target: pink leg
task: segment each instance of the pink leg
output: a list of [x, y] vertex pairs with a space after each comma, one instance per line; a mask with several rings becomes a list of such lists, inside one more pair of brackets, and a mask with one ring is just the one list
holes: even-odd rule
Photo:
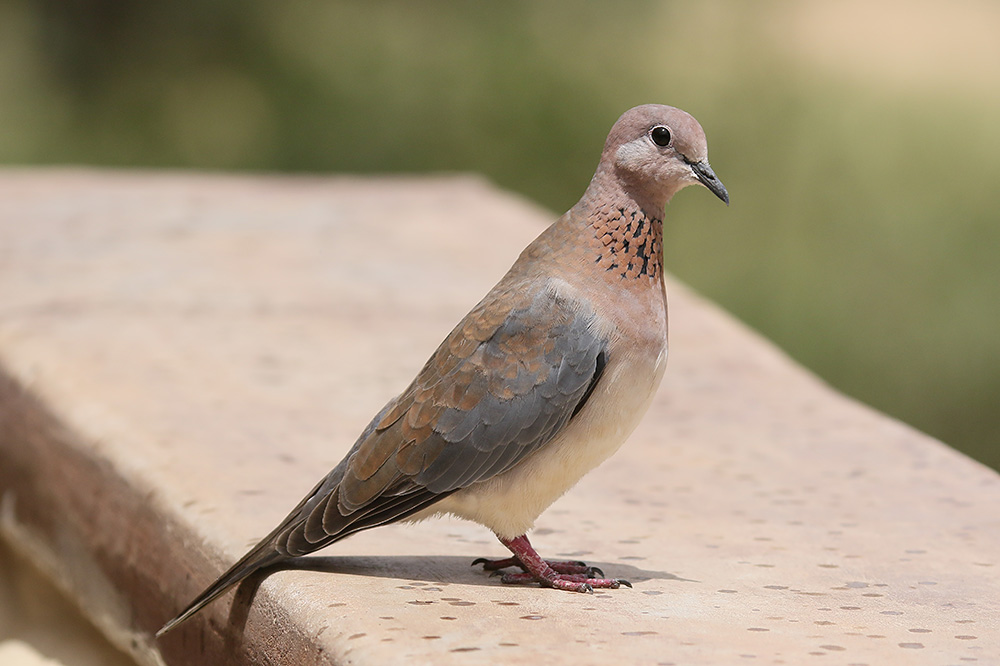
[[516, 583], [537, 582], [546, 587], [582, 592], [592, 592], [594, 588], [604, 588], [617, 589], [621, 585], [632, 586], [628, 581], [617, 579], [605, 579], [602, 572], [595, 567], [588, 567], [585, 563], [576, 561], [546, 561], [541, 558], [530, 543], [525, 534], [510, 540], [499, 539], [512, 552], [515, 557], [492, 561], [481, 558], [476, 560], [473, 564], [484, 563], [484, 569], [493, 571], [511, 566], [518, 566], [524, 573], [507, 573], [502, 576], [501, 582], [509, 584]]

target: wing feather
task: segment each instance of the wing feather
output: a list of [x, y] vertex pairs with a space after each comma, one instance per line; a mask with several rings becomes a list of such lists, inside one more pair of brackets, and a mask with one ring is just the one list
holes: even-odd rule
[[449, 335], [410, 386], [374, 418], [342, 463], [337, 466], [285, 524], [282, 549], [291, 555], [313, 551], [355, 532], [411, 515], [453, 492], [506, 471], [549, 442], [579, 410], [594, 388], [606, 363], [606, 340], [595, 332], [593, 311], [541, 289], [531, 293], [513, 288], [483, 300]]

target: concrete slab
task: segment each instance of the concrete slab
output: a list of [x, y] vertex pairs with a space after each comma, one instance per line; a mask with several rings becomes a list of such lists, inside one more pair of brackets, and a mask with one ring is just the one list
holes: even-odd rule
[[31, 170], [0, 172], [0, 528], [5, 539], [36, 562], [72, 596], [110, 639], [145, 664], [604, 664], [887, 664], [1000, 664], [1000, 476], [918, 432], [837, 394], [749, 330], [671, 281], [671, 360], [663, 387], [643, 424], [619, 453], [544, 514], [532, 539], [543, 554], [583, 558], [636, 587], [582, 596], [533, 587], [507, 588], [468, 565], [477, 556], [501, 556], [504, 550], [483, 527], [449, 520], [383, 528], [357, 536], [308, 561], [311, 569], [280, 572], [264, 580], [251, 602], [248, 589], [225, 597], [158, 644], [150, 634], [278, 520], [342, 456], [371, 415], [406, 384], [441, 339], [553, 216], [474, 178], [304, 178]]

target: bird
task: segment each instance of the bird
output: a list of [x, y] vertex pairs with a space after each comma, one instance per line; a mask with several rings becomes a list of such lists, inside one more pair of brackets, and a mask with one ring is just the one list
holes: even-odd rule
[[695, 117], [670, 105], [646, 104], [629, 109], [614, 124], [606, 140], [595, 174], [579, 201], [526, 247], [506, 274], [446, 337], [409, 386], [376, 414], [346, 455], [271, 532], [156, 633], [163, 636], [251, 574], [313, 552], [356, 533], [385, 524], [448, 514], [480, 523], [492, 531], [512, 555], [506, 559], [473, 561], [501, 575], [501, 583], [538, 583], [545, 587], [580, 592], [631, 584], [578, 561], [544, 561], [527, 537], [539, 514], [620, 447], [646, 411], [663, 376], [667, 357], [667, 310], [662, 257], [662, 227], [666, 204], [682, 187], [701, 184], [729, 206], [729, 194], [709, 164], [705, 133]]

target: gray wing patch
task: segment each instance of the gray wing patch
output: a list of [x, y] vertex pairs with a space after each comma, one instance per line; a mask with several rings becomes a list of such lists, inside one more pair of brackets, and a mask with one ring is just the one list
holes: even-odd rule
[[[488, 386], [496, 374], [511, 375], [504, 392], [488, 391], [472, 409], [448, 408], [433, 426], [434, 434], [446, 442], [440, 454], [412, 479], [414, 483], [436, 493], [448, 492], [491, 477], [509, 469], [552, 438], [580, 410], [596, 384], [606, 363], [606, 343], [591, 329], [592, 316], [575, 312], [562, 302], [537, 298], [530, 308], [513, 312], [481, 347], [484, 359], [502, 358], [498, 368], [487, 362], [483, 366]], [[518, 344], [512, 341], [527, 330], [546, 325], [552, 321], [557, 322], [529, 349], [523, 350], [526, 363], [516, 355], [503, 355]], [[516, 373], [509, 367], [521, 363]]]

